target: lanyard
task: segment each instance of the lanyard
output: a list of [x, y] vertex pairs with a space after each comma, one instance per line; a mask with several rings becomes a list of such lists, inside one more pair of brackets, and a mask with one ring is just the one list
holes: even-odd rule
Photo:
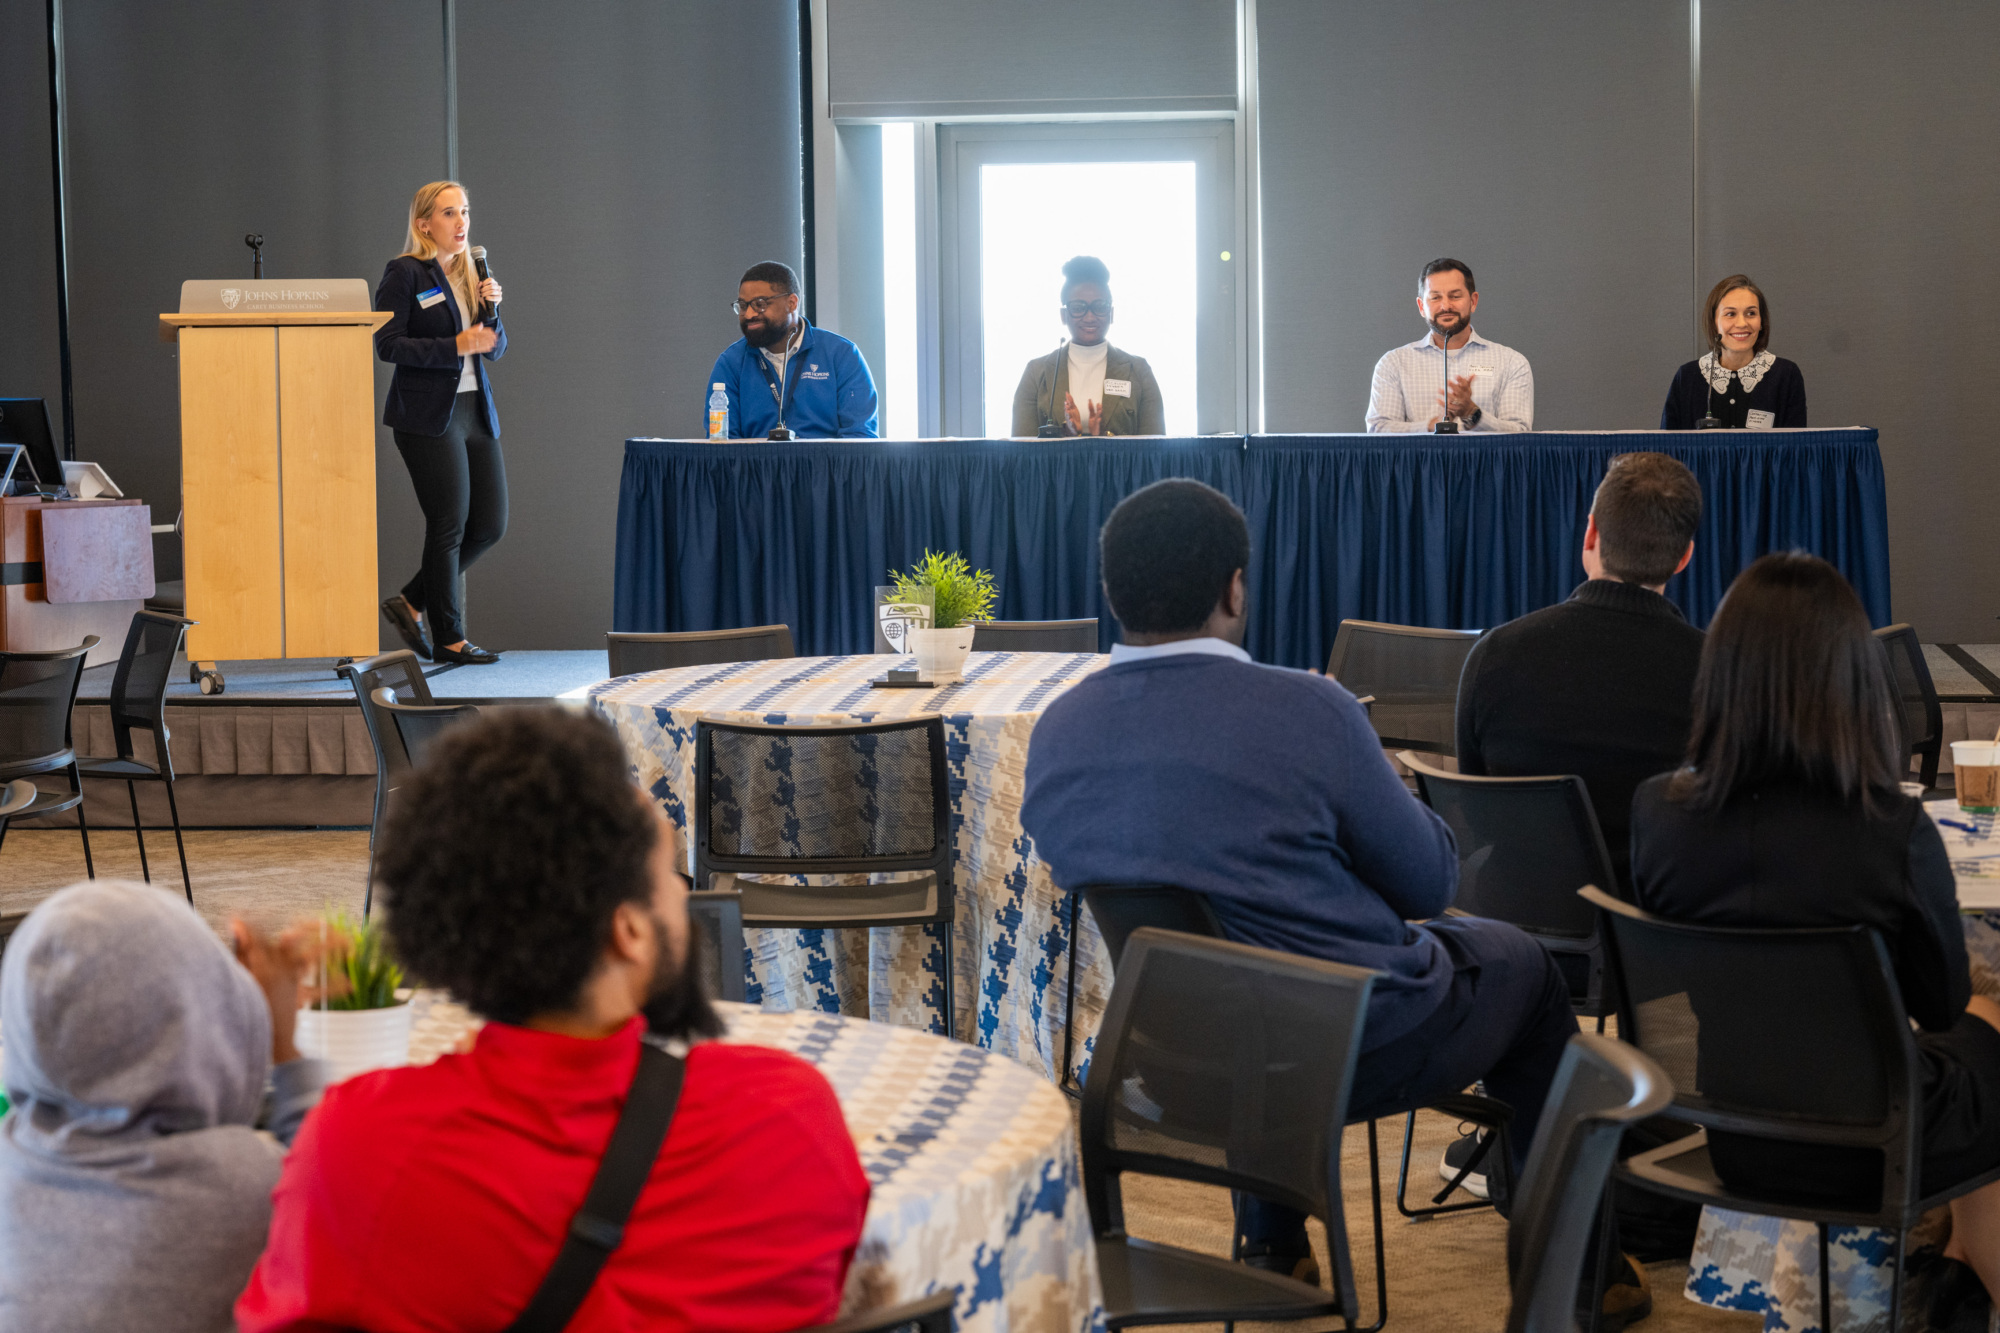
[[786, 354], [783, 363], [783, 379], [782, 386], [772, 374], [767, 358], [760, 349], [753, 354], [777, 407], [778, 425], [783, 427], [785, 420], [785, 404], [794, 380], [790, 372], [796, 363], [796, 358], [803, 350], [803, 333], [801, 333], [798, 346]]

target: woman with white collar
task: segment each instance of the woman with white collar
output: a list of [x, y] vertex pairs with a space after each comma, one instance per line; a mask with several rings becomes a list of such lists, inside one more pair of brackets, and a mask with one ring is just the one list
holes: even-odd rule
[[1808, 425], [1806, 395], [1799, 366], [1768, 351], [1771, 320], [1768, 303], [1757, 284], [1745, 274], [1727, 276], [1713, 288], [1704, 305], [1703, 325], [1711, 349], [1697, 360], [1684, 364], [1675, 375], [1661, 415], [1661, 430], [1690, 430], [1708, 428], [1802, 428]]
[[1053, 352], [1027, 363], [1013, 405], [1013, 435], [1164, 435], [1164, 411], [1157, 382], [1146, 360], [1112, 347], [1106, 340], [1113, 310], [1106, 265], [1094, 256], [1077, 256], [1063, 265], [1061, 318], [1071, 337]]

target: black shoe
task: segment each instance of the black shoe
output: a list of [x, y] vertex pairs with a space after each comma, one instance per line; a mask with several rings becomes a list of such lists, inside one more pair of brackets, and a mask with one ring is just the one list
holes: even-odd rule
[[[1460, 1137], [1447, 1147], [1440, 1160], [1438, 1171], [1440, 1178], [1448, 1183], [1455, 1179], [1486, 1140], [1490, 1131], [1483, 1129], [1469, 1129], [1461, 1132]], [[1490, 1152], [1460, 1183], [1459, 1188], [1475, 1199], [1491, 1200], [1486, 1163], [1492, 1157]]]
[[1251, 1243], [1243, 1246], [1238, 1259], [1247, 1266], [1264, 1271], [1273, 1272], [1313, 1286], [1320, 1286], [1320, 1271], [1315, 1258], [1310, 1251], [1301, 1254], [1287, 1250], [1282, 1250], [1268, 1243]]
[[468, 640], [458, 649], [438, 647], [431, 653], [432, 660], [450, 665], [482, 665], [498, 663], [499, 655], [479, 647]]
[[384, 614], [408, 648], [419, 657], [427, 660], [433, 658], [433, 648], [413, 609], [404, 596], [397, 594], [384, 601], [381, 605]]
[[1964, 1263], [1940, 1256], [1932, 1282], [1928, 1313], [1927, 1328], [1943, 1333], [1983, 1333], [1989, 1326], [1992, 1304], [1984, 1287], [1974, 1270]]

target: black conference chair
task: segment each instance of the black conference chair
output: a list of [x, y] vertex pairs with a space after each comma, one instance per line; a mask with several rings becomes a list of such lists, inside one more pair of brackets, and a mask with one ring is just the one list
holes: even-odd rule
[[1446, 630], [1343, 619], [1339, 626], [1325, 673], [1356, 695], [1372, 695], [1369, 717], [1384, 745], [1447, 754], [1455, 754], [1455, 714], [1459, 679], [1465, 659], [1482, 632], [1475, 630]]
[[0, 819], [0, 847], [12, 819], [76, 810], [88, 877], [95, 878], [81, 791], [81, 773], [73, 747], [71, 714], [87, 654], [101, 640], [92, 634], [76, 649], [0, 652], [0, 785], [55, 772], [67, 775], [71, 792], [67, 796], [37, 789], [32, 801]]
[[792, 633], [787, 625], [777, 624], [738, 629], [666, 633], [606, 633], [609, 672], [612, 678], [675, 668], [795, 657]]
[[745, 947], [741, 893], [733, 891], [696, 891], [688, 895], [689, 916], [699, 925], [699, 961], [707, 993], [718, 999], [740, 1003], [747, 999]]
[[380, 716], [391, 721], [400, 740], [408, 763], [413, 767], [422, 763], [432, 743], [448, 728], [477, 717], [480, 710], [474, 705], [402, 704], [397, 701], [392, 690], [385, 686], [374, 691], [372, 697]]
[[1918, 779], [1927, 790], [1936, 786], [1942, 743], [1942, 719], [1940, 701], [1916, 632], [1909, 624], [1901, 623], [1874, 631], [1887, 652], [1898, 703], [1898, 720], [1906, 754], [1905, 769], [1913, 757], [1919, 764]]
[[[954, 1035], [952, 929], [955, 911], [949, 795], [942, 718], [934, 715], [881, 723], [827, 726], [771, 726], [697, 719], [696, 727], [694, 888], [741, 891], [743, 925], [764, 928], [856, 928], [882, 926], [932, 926], [940, 938], [942, 961], [939, 1032]], [[882, 875], [899, 874], [909, 877], [867, 884], [797, 885], [761, 877]]]
[[[1107, 1327], [1340, 1316], [1349, 1330], [1357, 1327], [1359, 1300], [1348, 1250], [1338, 1148], [1375, 973], [1357, 967], [1144, 927], [1127, 940], [1085, 1090], [1080, 1125], [1084, 1190], [1095, 1237]], [[1227, 1260], [1133, 1237], [1125, 1230], [1121, 1186], [1125, 1172], [1225, 1187], [1279, 1201], [1319, 1218], [1326, 1230], [1334, 1278], [1332, 1291]], [[1386, 1318], [1379, 1229], [1377, 1239], [1378, 1329]]]
[[377, 771], [370, 831], [368, 879], [364, 894], [364, 921], [371, 911], [376, 837], [386, 810], [388, 799], [412, 765], [399, 730], [376, 704], [375, 691], [386, 688], [420, 706], [431, 706], [434, 702], [417, 656], [408, 649], [400, 649], [339, 668], [353, 685], [374, 755]]
[[816, 1326], [803, 1333], [905, 1333], [908, 1329], [920, 1333], [953, 1333], [952, 1314], [957, 1297], [956, 1291], [943, 1291], [924, 1298], [885, 1309], [853, 1315], [835, 1322]]
[[1069, 956], [1063, 1055], [1059, 1088], [1074, 1098], [1082, 1094], [1074, 1078], [1074, 1027], [1077, 974], [1077, 938], [1080, 902], [1087, 897], [1115, 975], [1118, 959], [1132, 931], [1145, 926], [1220, 939], [1222, 930], [1205, 896], [1192, 891], [1164, 885], [1086, 885], [1070, 893], [1068, 907]]
[[[187, 900], [192, 905], [192, 892], [175, 792], [175, 779], [164, 712], [174, 661], [188, 627], [197, 622], [144, 610], [134, 615], [114, 676], [109, 706], [117, 753], [115, 757], [78, 757], [80, 777], [125, 781], [144, 880], [150, 884], [150, 872], [136, 792], [137, 781], [158, 781], [165, 786]], [[156, 762], [150, 765], [136, 758], [132, 732], [139, 729], [151, 734]]]
[[1067, 620], [1033, 621], [974, 621], [973, 652], [996, 652], [1095, 653], [1099, 651], [1099, 631], [1097, 618]]
[[[1659, 1066], [1634, 1047], [1598, 1035], [1580, 1034], [1571, 1039], [1553, 1080], [1523, 1174], [1521, 1194], [1508, 1235], [1511, 1300], [1506, 1333], [1575, 1333], [1574, 1297], [1625, 1129], [1667, 1107], [1675, 1089]], [[1599, 1254], [1600, 1265], [1611, 1258], [1606, 1245]]]
[[[1615, 1171], [1621, 1182], [1703, 1205], [1815, 1222], [1819, 1227], [1820, 1327], [1832, 1327], [1826, 1229], [1830, 1224], [1888, 1230], [1895, 1238], [1888, 1328], [1899, 1328], [1906, 1234], [1924, 1213], [2000, 1178], [2000, 1168], [1928, 1195], [1921, 1189], [1922, 1111], [1918, 1053], [1886, 946], [1865, 926], [1807, 929], [1733, 929], [1667, 922], [1591, 887], [1581, 892], [1601, 912], [1617, 982], [1620, 1036], [1660, 1063], [1677, 1092], [1661, 1116], [1697, 1127], [1697, 1132], [1625, 1160]], [[1760, 1169], [1784, 1180], [1781, 1189], [1740, 1183]]]

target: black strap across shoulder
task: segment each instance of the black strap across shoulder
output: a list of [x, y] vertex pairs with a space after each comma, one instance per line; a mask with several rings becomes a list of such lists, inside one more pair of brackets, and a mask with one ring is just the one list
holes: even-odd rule
[[622, 1240], [625, 1223], [646, 1183], [673, 1116], [683, 1082], [685, 1061], [643, 1040], [638, 1067], [619, 1118], [582, 1205], [572, 1221], [559, 1254], [523, 1313], [508, 1327], [508, 1333], [561, 1333], [585, 1299], [602, 1267]]

